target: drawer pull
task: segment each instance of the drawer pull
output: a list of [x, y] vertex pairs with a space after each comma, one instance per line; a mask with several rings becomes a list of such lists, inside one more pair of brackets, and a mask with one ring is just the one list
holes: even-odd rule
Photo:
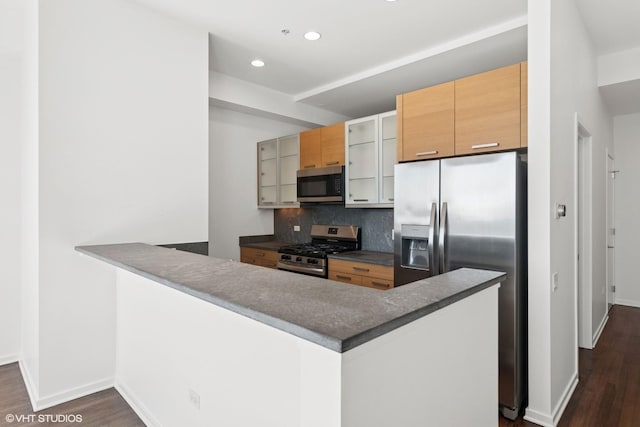
[[434, 151], [417, 152], [415, 155], [419, 157], [422, 156], [433, 155], [438, 154], [438, 151], [436, 150], [432, 150]]
[[316, 165], [315, 164], [311, 164], [309, 165], [304, 165], [304, 167], [302, 168], [306, 169], [311, 168], [315, 168]]
[[499, 143], [495, 142], [494, 143], [490, 143], [474, 145], [471, 148], [475, 150], [476, 149], [488, 148], [493, 147], [498, 147], [499, 145]]
[[371, 284], [377, 286], [382, 287], [389, 288], [389, 284], [375, 281], [372, 281]]
[[324, 163], [328, 166], [337, 165], [339, 164], [339, 161], [333, 161], [332, 162], [328, 162]]
[[367, 202], [370, 200], [368, 199], [353, 199], [354, 202]]
[[256, 255], [258, 257], [264, 257], [265, 255], [265, 253], [263, 252], [257, 252]]
[[353, 266], [352, 268], [357, 271], [368, 272], [370, 271], [369, 268], [366, 268]]
[[351, 281], [352, 278], [348, 276], [340, 275], [336, 275], [336, 279], [337, 278], [345, 280]]

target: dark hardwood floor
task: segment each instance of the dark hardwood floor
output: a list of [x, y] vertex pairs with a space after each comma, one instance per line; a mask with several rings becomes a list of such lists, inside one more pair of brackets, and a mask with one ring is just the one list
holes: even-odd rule
[[[579, 383], [559, 423], [559, 427], [640, 427], [640, 309], [615, 305], [610, 314], [609, 320], [595, 350], [579, 350]], [[37, 418], [32, 422], [7, 422], [6, 415], [33, 415], [26, 390], [17, 364], [0, 366], [0, 426], [47, 426], [124, 427], [145, 426], [117, 392], [111, 389], [44, 410], [34, 414], [67, 415], [82, 415], [82, 423], [64, 422], [40, 423]], [[514, 421], [500, 418], [499, 427], [533, 427], [537, 425], [526, 421], [521, 417]]]
[[[17, 363], [0, 366], [0, 426], [7, 427], [45, 426], [120, 427], [132, 427], [145, 426], [115, 389], [110, 389], [62, 404], [36, 413], [32, 411], [28, 395]], [[10, 419], [14, 416], [24, 416], [26, 422], [21, 422]], [[82, 416], [82, 422], [78, 422], [78, 416]], [[41, 422], [40, 415], [45, 422]], [[47, 420], [46, 416], [53, 417]]]
[[[559, 427], [640, 427], [640, 308], [618, 306], [613, 307], [609, 314], [609, 320], [594, 350], [579, 349], [579, 383], [559, 423]], [[537, 425], [526, 421], [521, 417], [512, 422], [501, 417], [499, 427], [533, 427]]]

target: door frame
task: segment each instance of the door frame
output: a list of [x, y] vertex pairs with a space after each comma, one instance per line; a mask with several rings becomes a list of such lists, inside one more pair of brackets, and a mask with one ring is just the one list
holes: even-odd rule
[[588, 231], [592, 230], [592, 168], [593, 150], [592, 135], [584, 125], [579, 115], [576, 112], [575, 119], [574, 154], [575, 166], [574, 189], [574, 204], [576, 208], [574, 213], [575, 235], [574, 249], [576, 256], [574, 267], [575, 289], [576, 337], [576, 359], [578, 347], [592, 349], [593, 345], [592, 317], [593, 299], [592, 271], [589, 267], [592, 263], [592, 233]]
[[[605, 164], [606, 170], [605, 195], [606, 211], [606, 269], [606, 289], [605, 291], [607, 307], [607, 313], [615, 303], [615, 291], [611, 290], [612, 286], [615, 290], [615, 229], [615, 175], [617, 172], [615, 169], [615, 158], [607, 147], [606, 150]], [[609, 248], [609, 239], [610, 225], [612, 225], [613, 230], [612, 248]], [[609, 178], [612, 182], [611, 199], [609, 199]], [[609, 250], [613, 251], [612, 266], [610, 264]], [[613, 282], [609, 283], [609, 276], [611, 272]], [[611, 211], [611, 218], [609, 217]]]

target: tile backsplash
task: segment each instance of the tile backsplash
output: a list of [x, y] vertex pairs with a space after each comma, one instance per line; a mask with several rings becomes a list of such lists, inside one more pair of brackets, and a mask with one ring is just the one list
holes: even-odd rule
[[[364, 209], [348, 208], [338, 205], [317, 205], [300, 208], [282, 209], [274, 209], [274, 235], [277, 240], [295, 243], [304, 243], [310, 241], [311, 224], [332, 225], [354, 225], [361, 227], [362, 241], [362, 250], [393, 252], [393, 243], [391, 237], [393, 225], [393, 209]], [[300, 225], [300, 232], [293, 231], [293, 225]]]

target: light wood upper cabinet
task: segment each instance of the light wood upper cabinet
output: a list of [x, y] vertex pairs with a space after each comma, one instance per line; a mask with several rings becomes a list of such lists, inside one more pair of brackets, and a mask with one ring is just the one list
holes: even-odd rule
[[522, 62], [521, 65], [521, 133], [521, 147], [528, 147], [528, 62]]
[[321, 151], [322, 163], [321, 167], [336, 166], [345, 164], [345, 130], [344, 123], [340, 123], [321, 128]]
[[321, 128], [317, 128], [302, 132], [299, 134], [300, 146], [300, 169], [308, 169], [321, 167], [322, 160], [321, 143]]
[[454, 155], [454, 81], [397, 96], [398, 129], [397, 146], [397, 155], [398, 161], [409, 161], [450, 156]]
[[520, 63], [464, 78], [455, 81], [455, 155], [513, 149], [521, 147], [521, 68]]
[[300, 133], [300, 169], [308, 169], [344, 165], [345, 161], [344, 143], [345, 137], [344, 123], [340, 123], [333, 125], [309, 130]]

